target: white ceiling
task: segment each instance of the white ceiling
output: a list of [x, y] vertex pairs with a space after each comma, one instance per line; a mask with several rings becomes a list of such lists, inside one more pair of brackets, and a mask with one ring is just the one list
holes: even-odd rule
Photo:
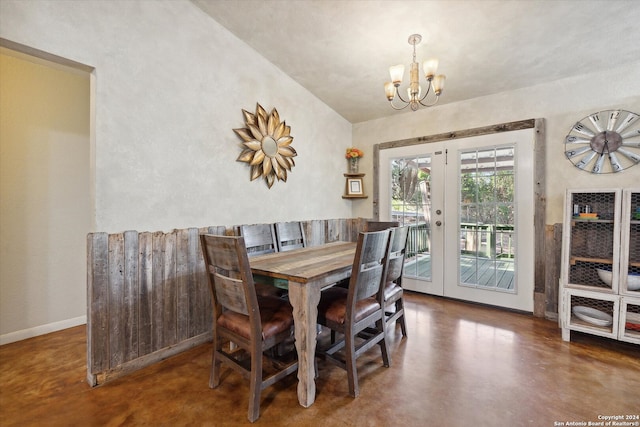
[[[447, 75], [447, 82], [439, 103], [449, 103], [516, 89], [576, 75], [605, 70], [618, 64], [640, 61], [640, 1], [632, 0], [386, 0], [191, 0], [200, 8], [352, 123], [360, 122], [395, 114], [412, 114], [408, 108], [399, 113], [389, 108], [382, 85], [389, 80], [388, 66], [402, 63], [407, 66], [411, 61], [413, 48], [407, 42], [409, 34], [420, 33], [424, 39], [417, 47], [417, 62], [436, 56], [440, 60], [439, 72]], [[406, 70], [404, 88], [408, 79]]]

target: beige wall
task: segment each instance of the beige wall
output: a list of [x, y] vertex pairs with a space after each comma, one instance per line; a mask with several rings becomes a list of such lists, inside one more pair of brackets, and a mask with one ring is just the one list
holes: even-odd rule
[[[564, 157], [564, 139], [575, 122], [594, 112], [617, 108], [640, 113], [640, 62], [626, 66], [614, 68], [605, 73], [585, 75], [462, 102], [442, 105], [437, 107], [354, 125], [353, 136], [354, 145], [371, 152], [374, 144], [405, 139], [528, 119], [544, 118], [546, 126], [546, 193], [547, 199], [546, 224], [562, 223], [563, 198], [566, 188], [606, 188], [640, 186], [640, 164], [618, 174], [594, 175], [577, 169]], [[354, 203], [354, 216], [370, 217], [373, 212], [372, 203]], [[373, 188], [372, 156], [363, 157], [363, 165], [367, 174], [366, 186]]]
[[[115, 8], [112, 1], [27, 1], [3, 0], [0, 4], [0, 37], [90, 66], [95, 68], [95, 220], [97, 231], [120, 232], [125, 230], [162, 231], [180, 228], [260, 222], [350, 217], [352, 202], [342, 199], [345, 166], [344, 151], [351, 143], [351, 124], [187, 0], [122, 1]], [[298, 156], [286, 183], [278, 182], [270, 189], [261, 181], [251, 182], [248, 164], [235, 161], [240, 152], [240, 141], [232, 129], [244, 127], [242, 109], [254, 111], [257, 102], [268, 110], [276, 108], [291, 130]]]
[[84, 323], [86, 319], [86, 296], [84, 284], [86, 280], [85, 237], [90, 228], [89, 177], [89, 74], [68, 71], [10, 56], [4, 49], [0, 54], [0, 302], [0, 342], [5, 342]]

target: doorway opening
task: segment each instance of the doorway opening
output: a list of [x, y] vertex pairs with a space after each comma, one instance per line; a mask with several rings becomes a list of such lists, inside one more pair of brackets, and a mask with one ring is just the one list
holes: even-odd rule
[[0, 272], [3, 297], [0, 303], [0, 345], [86, 323], [86, 236], [93, 228], [94, 220], [93, 173], [93, 108], [93, 81], [92, 68], [0, 38], [0, 59], [2, 63], [2, 124], [0, 128], [2, 149], [0, 195], [2, 253], [0, 257]]

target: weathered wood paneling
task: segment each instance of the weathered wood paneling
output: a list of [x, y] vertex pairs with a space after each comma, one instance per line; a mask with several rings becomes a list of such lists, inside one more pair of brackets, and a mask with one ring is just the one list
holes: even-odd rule
[[124, 348], [123, 316], [124, 308], [124, 237], [122, 233], [109, 235], [108, 264], [109, 262], [107, 287], [108, 289], [108, 296], [107, 307], [108, 315], [109, 367], [118, 366], [124, 362], [123, 352]]
[[163, 319], [162, 323], [163, 333], [163, 346], [167, 347], [175, 344], [177, 335], [176, 334], [177, 320], [176, 309], [177, 305], [176, 300], [176, 241], [177, 237], [175, 233], [171, 233], [164, 236], [163, 279]]
[[[545, 292], [546, 244], [545, 234], [546, 218], [546, 193], [545, 189], [546, 185], [545, 180], [545, 140], [546, 142], [544, 122], [542, 119], [536, 119], [535, 124], [534, 165], [535, 169], [534, 176], [534, 207], [534, 292], [543, 294]], [[542, 318], [545, 313], [534, 313]]]
[[108, 321], [108, 287], [104, 284], [108, 284], [108, 233], [96, 233], [89, 236], [87, 244], [87, 291], [88, 325], [92, 325], [87, 329], [87, 355], [88, 367], [87, 378], [90, 385], [95, 385], [94, 372], [103, 372], [109, 368]]
[[307, 241], [307, 246], [315, 246], [323, 244], [327, 239], [326, 225], [326, 221], [318, 220], [311, 220], [303, 223]]
[[157, 351], [164, 347], [164, 329], [163, 325], [164, 313], [164, 288], [165, 284], [164, 277], [164, 269], [165, 235], [161, 232], [155, 232], [152, 236], [152, 267], [151, 314], [151, 352]]
[[139, 234], [139, 257], [138, 261], [139, 267], [139, 296], [140, 300], [139, 313], [139, 341], [138, 346], [140, 354], [147, 354], [153, 351], [152, 325], [153, 313], [153, 234], [148, 232]]
[[124, 296], [122, 325], [124, 334], [123, 338], [124, 344], [122, 355], [124, 363], [138, 358], [139, 316], [139, 307], [140, 301], [138, 283], [138, 247], [138, 233], [135, 231], [126, 231], [124, 234], [124, 259], [123, 290]]
[[[210, 339], [212, 323], [211, 299], [199, 239], [200, 233], [233, 234], [233, 229], [221, 226], [175, 230], [167, 233], [127, 231], [123, 233], [92, 233], [87, 236], [87, 296], [88, 300], [87, 379], [91, 385], [98, 385], [183, 351]], [[355, 241], [358, 232], [362, 230], [365, 221], [357, 219], [340, 219], [336, 220], [317, 220], [302, 222], [310, 246], [338, 240]]]
[[546, 275], [545, 282], [545, 317], [551, 319], [558, 319], [559, 287], [561, 260], [562, 236], [562, 224], [547, 225], [545, 230], [546, 250], [546, 267], [545, 271]]
[[188, 229], [177, 230], [176, 245], [176, 292], [175, 296], [176, 306], [176, 343], [185, 340], [189, 337], [189, 300], [190, 295], [188, 271], [189, 267], [188, 246]]

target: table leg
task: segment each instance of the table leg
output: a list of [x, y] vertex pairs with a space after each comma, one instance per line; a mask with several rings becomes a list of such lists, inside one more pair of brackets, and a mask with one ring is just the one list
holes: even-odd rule
[[315, 372], [314, 363], [316, 344], [317, 307], [320, 299], [320, 290], [308, 283], [304, 284], [293, 282], [289, 282], [289, 299], [293, 308], [293, 312], [295, 327], [295, 345], [299, 361], [298, 374], [299, 383], [297, 388], [299, 403], [304, 407], [308, 407], [312, 405], [315, 399]]

